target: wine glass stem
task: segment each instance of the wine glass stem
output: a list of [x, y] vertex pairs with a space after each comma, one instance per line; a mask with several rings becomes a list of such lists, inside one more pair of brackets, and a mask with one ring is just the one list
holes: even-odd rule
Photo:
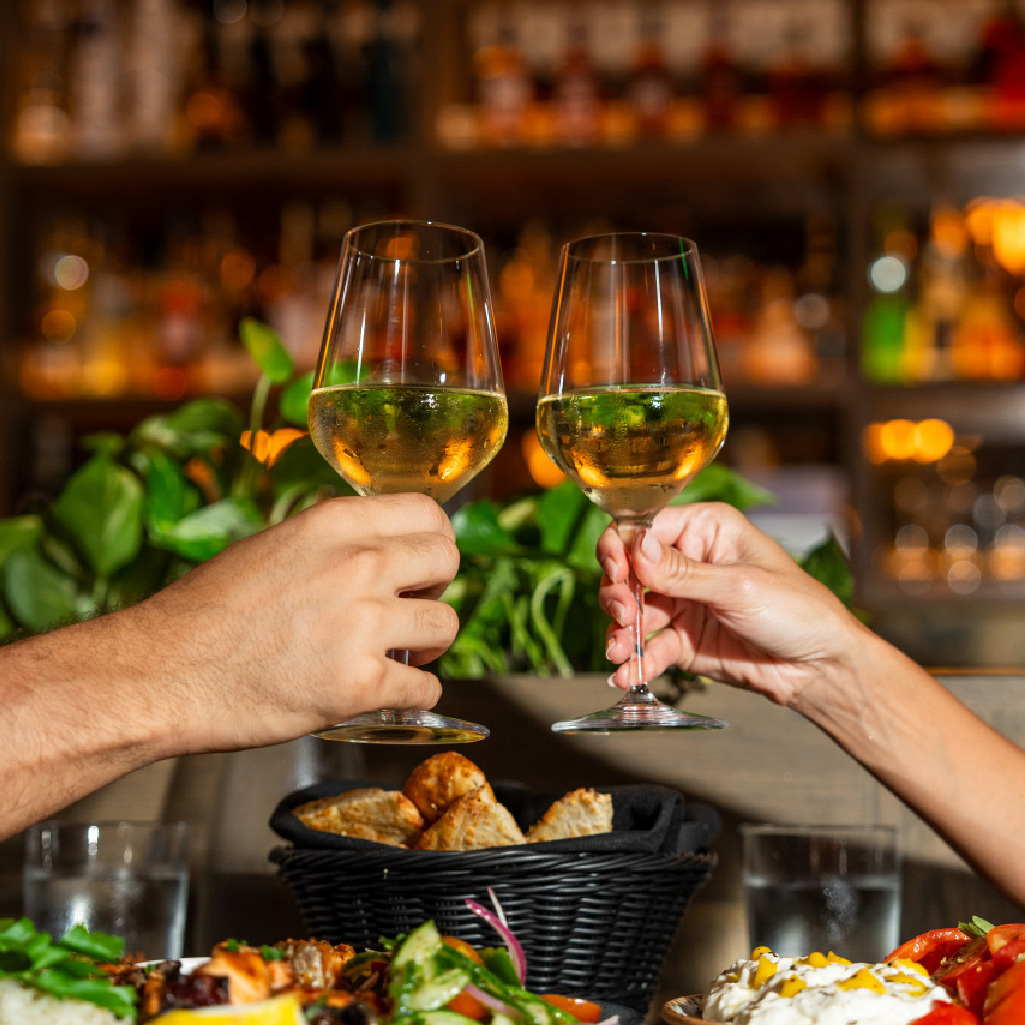
[[[632, 560], [629, 560], [629, 581], [635, 601], [634, 634], [634, 654], [631, 660], [631, 681], [628, 695], [632, 700], [649, 694], [644, 668], [644, 659], [645, 639], [643, 623], [644, 586], [634, 572]], [[629, 552], [631, 547], [638, 536], [651, 526], [651, 520], [617, 522], [616, 528]]]

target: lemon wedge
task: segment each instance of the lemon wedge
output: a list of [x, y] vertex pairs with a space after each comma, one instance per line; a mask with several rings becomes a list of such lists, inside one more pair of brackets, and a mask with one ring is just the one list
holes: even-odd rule
[[299, 999], [293, 994], [286, 994], [269, 1000], [243, 1005], [206, 1007], [193, 1009], [177, 1009], [169, 1011], [155, 1019], [156, 1025], [197, 1025], [201, 1021], [203, 1025], [304, 1025]]

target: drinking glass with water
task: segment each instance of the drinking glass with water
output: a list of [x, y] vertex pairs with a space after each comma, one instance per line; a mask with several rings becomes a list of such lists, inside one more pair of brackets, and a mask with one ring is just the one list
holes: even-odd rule
[[900, 862], [896, 831], [893, 827], [742, 825], [742, 872], [750, 947], [765, 946], [784, 956], [804, 956], [814, 951], [832, 951], [853, 961], [878, 962], [898, 945], [900, 933]]
[[34, 826], [26, 832], [23, 871], [23, 910], [39, 929], [58, 939], [75, 924], [124, 938], [126, 953], [150, 959], [181, 958], [183, 951], [189, 876], [188, 853], [188, 828], [186, 823], [124, 822], [73, 823], [48, 821]]

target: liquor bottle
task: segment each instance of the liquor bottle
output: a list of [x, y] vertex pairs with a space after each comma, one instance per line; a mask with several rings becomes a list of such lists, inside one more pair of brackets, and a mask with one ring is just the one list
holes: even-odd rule
[[583, 10], [576, 10], [567, 15], [567, 30], [566, 47], [554, 82], [554, 97], [558, 140], [567, 146], [592, 145], [597, 140], [599, 111], [599, 87], [598, 76], [590, 55], [588, 27]]
[[319, 7], [316, 25], [311, 35], [304, 40], [303, 49], [305, 73], [299, 88], [299, 107], [318, 146], [326, 148], [342, 142], [345, 101], [340, 64], [341, 58], [338, 45], [331, 31], [331, 24], [337, 20], [337, 4], [332, 0], [325, 0]]
[[817, 126], [823, 121], [827, 93], [825, 75], [816, 67], [808, 56], [809, 44], [806, 26], [795, 19], [787, 25], [784, 46], [779, 60], [769, 70], [768, 83], [776, 125], [781, 128]]
[[70, 17], [65, 0], [47, 0], [24, 7], [25, 34], [23, 71], [17, 86], [17, 105], [13, 124], [12, 149], [17, 158], [28, 163], [53, 163], [66, 159], [71, 143], [71, 123], [68, 112], [65, 77], [62, 73]]
[[272, 33], [283, 12], [278, 0], [249, 0], [247, 16], [251, 24], [251, 31], [246, 54], [246, 68], [247, 78], [244, 91], [244, 111], [252, 141], [256, 146], [271, 146], [277, 144], [282, 110], [282, 99], [276, 67]]
[[628, 88], [628, 97], [638, 135], [644, 138], [660, 138], [666, 135], [674, 90], [672, 76], [666, 60], [662, 44], [664, 27], [659, 10], [645, 7], [638, 14], [638, 44]]
[[367, 95], [370, 112], [372, 137], [378, 143], [394, 142], [403, 136], [407, 126], [406, 97], [408, 84], [405, 78], [408, 63], [397, 28], [406, 14], [405, 10], [391, 0], [376, 0], [376, 15], [374, 33], [367, 49]]
[[179, 74], [177, 64], [178, 50], [169, 43], [175, 32], [175, 13], [173, 0], [139, 0], [134, 6], [134, 20], [132, 25], [133, 79], [131, 114], [131, 143], [139, 151], [158, 153], [170, 149], [174, 143], [176, 114], [178, 102]]
[[123, 69], [116, 21], [110, 0], [84, 0], [75, 30], [75, 45], [71, 64], [70, 85], [75, 143], [78, 153], [84, 157], [101, 158], [115, 155], [125, 148], [124, 119], [121, 107]]
[[706, 127], [710, 132], [731, 131], [737, 127], [743, 91], [743, 81], [741, 69], [735, 60], [729, 40], [729, 10], [723, 3], [710, 7], [708, 41], [700, 62], [700, 89]]
[[972, 65], [973, 79], [987, 88], [987, 120], [994, 127], [1000, 129], [1020, 128], [1025, 121], [1025, 21], [1020, 10], [1009, 0], [1005, 0], [985, 23], [979, 48]]
[[475, 54], [475, 74], [481, 114], [481, 134], [484, 141], [491, 145], [516, 145], [523, 141], [526, 113], [532, 98], [532, 85], [527, 67], [518, 43], [516, 27], [509, 9], [499, 11], [499, 18], [495, 41], [482, 47]]
[[205, 13], [200, 34], [197, 78], [188, 93], [184, 107], [185, 120], [192, 134], [195, 147], [200, 150], [220, 149], [237, 142], [241, 136], [244, 120], [239, 99], [226, 82], [221, 62], [219, 25], [212, 6]]
[[884, 70], [880, 114], [884, 125], [894, 131], [933, 130], [941, 124], [941, 93], [944, 82], [943, 70], [929, 48], [923, 23], [910, 19], [904, 27], [901, 39], [889, 66]]

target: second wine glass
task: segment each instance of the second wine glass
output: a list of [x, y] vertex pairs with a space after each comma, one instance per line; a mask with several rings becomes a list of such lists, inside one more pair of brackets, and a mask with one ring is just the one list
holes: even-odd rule
[[[689, 481], [716, 456], [727, 431], [728, 413], [713, 342], [697, 248], [690, 240], [669, 234], [615, 233], [574, 240], [562, 249], [536, 417], [538, 434], [546, 452], [598, 507], [610, 514], [626, 543], [651, 524], [656, 513], [678, 496]], [[636, 611], [631, 688], [616, 706], [553, 725], [556, 732], [722, 728], [724, 721], [681, 711], [664, 704], [651, 693], [644, 675], [643, 587], [631, 572]]]
[[[491, 461], [506, 437], [508, 418], [482, 242], [476, 234], [461, 228], [432, 222], [384, 221], [355, 227], [345, 237], [332, 305], [329, 313], [309, 406], [309, 425], [315, 446], [340, 475], [362, 496], [418, 491], [445, 503]], [[390, 743], [456, 743], [482, 739], [489, 734], [485, 727], [425, 711], [384, 710], [361, 715], [316, 734], [327, 739]]]

